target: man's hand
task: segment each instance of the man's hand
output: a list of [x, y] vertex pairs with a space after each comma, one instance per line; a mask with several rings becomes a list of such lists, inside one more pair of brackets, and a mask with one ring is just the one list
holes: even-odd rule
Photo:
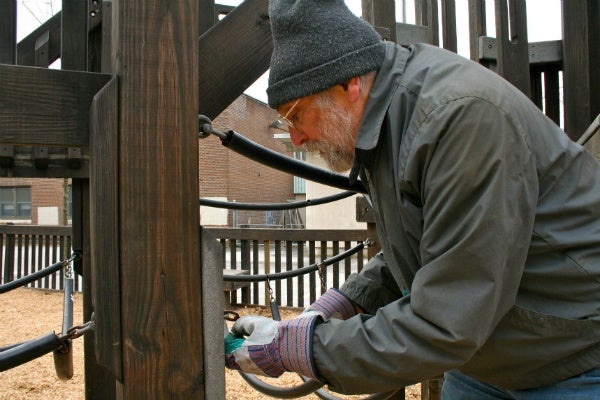
[[345, 320], [357, 314], [357, 307], [347, 296], [337, 289], [332, 288], [327, 291], [306, 309], [303, 313], [317, 312], [319, 314], [326, 320], [333, 318]]
[[321, 316], [316, 313], [307, 313], [297, 318], [280, 322], [260, 316], [249, 316], [240, 318], [233, 326], [229, 335], [225, 337], [226, 361], [226, 367], [255, 374], [273, 377], [278, 377], [286, 371], [293, 371], [310, 378], [317, 379], [317, 374], [312, 355], [312, 337], [314, 325]]

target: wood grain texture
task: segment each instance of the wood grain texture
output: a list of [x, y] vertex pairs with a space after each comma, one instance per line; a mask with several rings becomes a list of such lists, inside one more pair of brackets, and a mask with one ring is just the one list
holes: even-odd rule
[[61, 146], [87, 146], [89, 130], [89, 108], [93, 97], [104, 84], [110, 79], [110, 75], [19, 66], [0, 65], [0, 143], [11, 144]]
[[119, 78], [119, 250], [120, 260], [123, 378], [118, 390], [122, 399], [157, 398], [184, 399], [202, 399], [204, 394], [203, 355], [199, 236], [198, 177], [198, 0], [151, 1], [147, 0], [122, 1], [113, 1], [113, 67]]

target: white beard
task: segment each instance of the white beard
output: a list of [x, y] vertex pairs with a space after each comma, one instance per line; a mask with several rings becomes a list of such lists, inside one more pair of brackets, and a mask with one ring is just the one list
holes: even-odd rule
[[358, 128], [358, 124], [352, 120], [352, 115], [334, 101], [328, 95], [316, 97], [314, 106], [319, 108], [323, 111], [320, 123], [321, 138], [317, 141], [304, 143], [307, 151], [316, 152], [325, 160], [331, 170], [338, 172], [343, 172], [349, 170], [353, 165], [355, 150], [354, 144], [356, 135]]

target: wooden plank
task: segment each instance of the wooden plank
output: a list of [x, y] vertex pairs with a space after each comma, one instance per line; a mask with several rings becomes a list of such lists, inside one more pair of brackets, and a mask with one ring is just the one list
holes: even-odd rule
[[395, 42], [397, 41], [396, 33], [395, 2], [394, 0], [362, 0], [361, 7], [362, 5], [362, 18], [375, 26], [389, 29], [390, 37], [386, 39]]
[[87, 1], [77, 0], [62, 0], [62, 16], [61, 21], [62, 27], [61, 40], [61, 69], [68, 70], [87, 71], [88, 55], [87, 47], [88, 31], [87, 21], [88, 21]]
[[558, 125], [560, 125], [560, 114], [561, 110], [560, 103], [561, 102], [560, 95], [559, 68], [557, 67], [545, 68], [544, 73], [545, 112], [545, 114], [550, 118]]
[[47, 56], [50, 64], [60, 58], [61, 36], [61, 22], [62, 14], [60, 11], [53, 16], [26, 37], [19, 42], [17, 46], [17, 65], [31, 66], [36, 65], [36, 42], [38, 42], [39, 38], [45, 35], [48, 37], [48, 51]]
[[437, 46], [439, 43], [439, 36], [438, 9], [437, 0], [414, 0], [415, 16], [416, 25], [427, 27], [427, 39], [420, 42], [432, 44]]
[[123, 379], [117, 383], [119, 399], [159, 398], [202, 399], [205, 393], [201, 278], [198, 191], [198, 91], [199, 67], [198, 40], [198, 0], [135, 0], [113, 2], [113, 72], [119, 76], [119, 227], [120, 287], [111, 288], [111, 292], [121, 300]]
[[457, 41], [456, 18], [456, 9], [455, 0], [441, 0], [442, 20], [442, 29], [443, 47], [448, 50], [452, 51], [456, 53], [457, 51]]
[[218, 115], [238, 97], [268, 69], [273, 46], [270, 26], [267, 10], [268, 0], [247, 0], [238, 6], [222, 20], [199, 38], [199, 55], [200, 59], [199, 76], [199, 113], [207, 116], [212, 119]]
[[71, 228], [67, 226], [53, 226], [31, 225], [16, 225], [0, 224], [0, 234], [16, 234], [39, 235], [45, 236], [50, 235], [57, 235], [66, 236], [71, 234]]
[[430, 32], [427, 26], [415, 25], [403, 23], [396, 23], [396, 31], [397, 43], [401, 45], [405, 46], [417, 43], [430, 43], [431, 39]]
[[209, 29], [216, 23], [215, 14], [215, 4], [214, 0], [199, 0], [199, 13], [198, 24], [199, 34], [201, 35]]
[[[304, 278], [302, 275], [298, 280], [296, 287], [297, 287], [297, 294], [298, 302], [297, 306], [302, 308], [305, 307], [304, 298], [305, 289], [304, 288]], [[297, 249], [296, 268], [300, 269], [304, 267], [304, 252], [305, 242], [301, 241], [297, 243]]]
[[[554, 41], [549, 41], [529, 43], [528, 46], [528, 57], [529, 63], [533, 66], [539, 66], [549, 64], [562, 65], [563, 59], [563, 48], [561, 39]], [[482, 36], [479, 38], [478, 49], [478, 61], [484, 60], [487, 61], [495, 61], [497, 58], [498, 47], [496, 38]]]
[[485, 8], [485, 0], [468, 0], [469, 26], [470, 59], [477, 62], [480, 62], [479, 51], [479, 37], [487, 35]]
[[61, 146], [88, 146], [89, 108], [93, 97], [101, 87], [109, 81], [111, 75], [18, 66], [0, 65], [0, 143], [11, 144]]
[[16, 47], [17, 9], [17, 0], [0, 0], [0, 14], [2, 17], [2, 24], [0, 24], [0, 63], [5, 64], [16, 64]]
[[[250, 268], [250, 240], [241, 240], [241, 268]], [[246, 284], [242, 289], [241, 298], [241, 302], [245, 304], [250, 303], [250, 296], [249, 285]]]
[[600, 111], [600, 54], [600, 3], [596, 0], [582, 0], [578, 1], [562, 1], [563, 27], [564, 71], [563, 78], [565, 117], [565, 130], [571, 139], [576, 140], [580, 137]]
[[495, 3], [496, 19], [496, 36], [500, 42], [497, 53], [497, 73], [503, 77], [528, 96], [530, 96], [530, 83], [529, 60], [527, 32], [526, 11], [525, 0], [497, 0]]
[[[277, 273], [281, 272], [281, 241], [275, 239], [275, 271], [273, 272]], [[275, 298], [278, 304], [282, 304], [281, 291], [281, 280], [277, 280], [274, 285], [275, 289], [272, 282], [267, 282], [268, 285], [270, 285], [271, 290], [275, 290]]]
[[[259, 259], [259, 242], [256, 240], [252, 240], [252, 266], [251, 270], [253, 275], [260, 274]], [[252, 285], [253, 298], [252, 299], [253, 304], [259, 304], [259, 283], [255, 281]], [[266, 268], [264, 273], [268, 273], [266, 270]]]
[[[292, 241], [288, 240], [286, 242], [286, 266], [285, 270], [290, 272], [293, 268], [293, 256]], [[293, 279], [286, 279], [286, 291], [287, 295], [286, 298], [286, 304], [293, 304]]]
[[91, 283], [92, 300], [96, 310], [95, 350], [97, 362], [109, 370], [115, 378], [122, 379], [120, 305], [117, 297], [104, 295], [120, 286], [119, 249], [118, 156], [118, 128], [117, 124], [118, 108], [118, 81], [114, 77], [94, 98], [91, 109], [90, 138], [91, 145], [90, 174], [90, 203]]
[[257, 240], [261, 241], [270, 240], [278, 240], [282, 241], [286, 240], [297, 241], [321, 241], [335, 240], [342, 241], [346, 240], [355, 241], [363, 241], [366, 237], [366, 230], [362, 229], [334, 230], [296, 229], [270, 229], [248, 228], [207, 227], [206, 229], [214, 236], [221, 239], [228, 239], [233, 238], [241, 240]]
[[584, 146], [600, 163], [600, 115], [598, 115], [590, 125], [584, 133], [576, 142]]

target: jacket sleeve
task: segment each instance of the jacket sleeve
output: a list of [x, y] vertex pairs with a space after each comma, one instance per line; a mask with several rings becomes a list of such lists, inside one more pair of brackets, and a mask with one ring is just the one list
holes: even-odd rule
[[405, 133], [407, 153], [399, 153], [406, 158], [397, 162], [406, 166], [401, 177], [418, 193], [423, 205], [423, 232], [420, 244], [421, 266], [412, 282], [410, 294], [380, 308], [372, 315], [360, 315], [345, 321], [331, 321], [317, 326], [314, 335], [314, 357], [318, 372], [333, 390], [343, 393], [373, 393], [409, 385], [431, 378], [466, 363], [487, 340], [500, 320], [514, 305], [527, 254], [532, 231], [538, 192], [537, 176], [533, 158], [519, 126], [500, 109], [479, 98], [461, 98], [442, 105], [429, 113], [414, 131]]
[[373, 313], [378, 309], [400, 298], [402, 294], [391, 273], [382, 253], [380, 252], [370, 259], [360, 273], [350, 275], [346, 280], [340, 289], [346, 296], [368, 313]]

